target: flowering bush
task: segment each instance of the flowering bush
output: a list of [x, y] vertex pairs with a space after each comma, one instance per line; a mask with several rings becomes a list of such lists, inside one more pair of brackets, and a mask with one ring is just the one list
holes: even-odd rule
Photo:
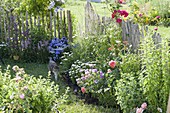
[[55, 61], [58, 60], [62, 53], [63, 51], [64, 53], [64, 50], [68, 47], [69, 47], [67, 38], [65, 37], [64, 37], [60, 39], [58, 38], [56, 38], [52, 39], [49, 45], [49, 49], [48, 47], [50, 53], [51, 53], [53, 58]]
[[116, 3], [111, 5], [112, 9], [111, 8], [112, 12], [112, 18], [114, 19], [115, 18], [117, 23], [121, 23], [123, 21], [121, 20], [125, 18], [128, 17], [129, 13], [125, 10], [120, 10], [120, 7], [123, 7], [120, 5], [124, 2], [122, 0], [118, 0], [118, 2], [116, 2]]
[[25, 73], [24, 69], [17, 66], [14, 66], [13, 69], [15, 71], [15, 75], [12, 75], [9, 69], [11, 68], [8, 66], [7, 70], [3, 73], [1, 69], [0, 74], [0, 112], [18, 112], [16, 113], [25, 112], [29, 113], [44, 112], [57, 112], [59, 108], [59, 105], [66, 101], [68, 89], [64, 90], [66, 91], [65, 94], [61, 95], [59, 95], [59, 86], [54, 84], [54, 82], [51, 82], [50, 79], [46, 79], [41, 77], [40, 78], [36, 78]]
[[[104, 72], [100, 69], [95, 68], [98, 67], [99, 64], [94, 62], [82, 63], [81, 61], [77, 61], [71, 66], [69, 74], [71, 77], [73, 82], [77, 84], [80, 88], [81, 86], [81, 91], [82, 93], [91, 94], [98, 99], [100, 103], [110, 106], [114, 106], [113, 102], [110, 101], [111, 98], [114, 99], [114, 86], [116, 82], [115, 81], [120, 78], [118, 69], [114, 63], [114, 68], [113, 66], [112, 68], [112, 63], [109, 68], [109, 62], [108, 65], [106, 67], [109, 69], [105, 72]], [[117, 61], [109, 61], [115, 63]], [[107, 97], [108, 99], [108, 100], [106, 99]]]

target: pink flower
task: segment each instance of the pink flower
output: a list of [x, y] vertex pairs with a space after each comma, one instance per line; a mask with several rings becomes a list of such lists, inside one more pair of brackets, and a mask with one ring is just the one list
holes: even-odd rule
[[159, 29], [156, 27], [153, 29], [156, 31]]
[[143, 111], [143, 109], [141, 108], [137, 108], [136, 113], [142, 113]]
[[140, 17], [144, 16], [140, 13], [139, 16]]
[[145, 101], [141, 106], [142, 109], [146, 109], [147, 107], [147, 103]]
[[85, 87], [81, 87], [82, 94], [83, 93], [87, 92], [86, 91]]
[[118, 0], [118, 3], [122, 4], [123, 2], [123, 0]]
[[122, 12], [125, 18], [126, 17], [130, 14], [126, 11], [124, 10], [122, 10], [122, 11]]
[[122, 21], [123, 20], [119, 18], [115, 21], [118, 23], [121, 23]]
[[112, 49], [112, 47], [109, 47], [108, 50], [111, 51]]
[[159, 17], [161, 16], [156, 16], [157, 19], [161, 18]]
[[24, 93], [23, 95], [22, 93], [19, 97], [22, 99], [26, 98], [25, 97]]
[[127, 11], [123, 10], [118, 10], [118, 13], [122, 16], [127, 17], [129, 14]]
[[21, 77], [17, 75], [16, 78], [13, 79], [16, 80], [17, 83], [19, 81], [23, 79]]
[[109, 63], [109, 65], [111, 68], [115, 68], [116, 64], [116, 61], [111, 60]]

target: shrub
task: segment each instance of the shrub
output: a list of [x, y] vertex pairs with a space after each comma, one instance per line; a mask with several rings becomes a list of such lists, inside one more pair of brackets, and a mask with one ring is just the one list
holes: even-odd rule
[[51, 82], [50, 79], [46, 79], [41, 77], [37, 78], [36, 78], [25, 73], [23, 68], [19, 68], [18, 66], [14, 66], [13, 69], [16, 72], [13, 74], [11, 74], [9, 66], [5, 72], [0, 71], [0, 111], [3, 112], [14, 112], [21, 113], [25, 112], [29, 113], [42, 112], [54, 112], [58, 111], [59, 107], [59, 105], [66, 101], [68, 89], [64, 90], [66, 91], [65, 94], [60, 95], [59, 92], [59, 86], [54, 84], [54, 82]]
[[162, 109], [162, 112], [166, 112], [166, 106], [168, 99], [170, 88], [169, 90], [170, 85], [169, 83], [170, 79], [169, 74], [170, 70], [169, 69], [170, 64], [169, 51], [168, 41], [166, 38], [162, 38], [162, 42], [158, 44], [155, 43], [151, 37], [151, 34], [147, 34], [145, 38], [141, 41], [140, 49], [138, 53], [134, 54], [126, 54], [122, 57], [122, 61], [120, 67], [120, 73], [121, 79], [117, 81], [116, 90], [116, 94], [118, 102], [120, 105], [124, 113], [135, 112], [135, 108], [140, 107], [140, 106], [143, 102], [147, 102], [148, 103], [148, 107], [145, 111], [150, 113], [152, 112], [156, 113], [158, 112], [157, 108]]
[[169, 90], [170, 84], [170, 78], [169, 74], [170, 70], [170, 56], [169, 58], [170, 51], [169, 53], [170, 48], [168, 45], [168, 39], [162, 37], [162, 42], [157, 44], [153, 41], [150, 35], [148, 35], [143, 41], [142, 39], [141, 50], [141, 55], [140, 53], [141, 59], [141, 65], [142, 65], [141, 69], [142, 73], [140, 75], [140, 85], [143, 91], [143, 93], [146, 97], [147, 100], [150, 106], [148, 106], [148, 110], [151, 112], [157, 112], [157, 107], [161, 108], [163, 112], [166, 112], [166, 106], [168, 99], [170, 88]]
[[120, 67], [120, 73], [121, 79], [116, 81], [117, 83], [115, 88], [116, 90], [116, 99], [121, 108], [123, 112], [124, 113], [135, 113], [135, 108], [141, 104], [141, 102], [145, 101], [142, 94], [140, 87], [139, 79], [140, 67], [140, 57], [136, 54], [127, 54], [123, 56], [122, 55], [122, 59]]

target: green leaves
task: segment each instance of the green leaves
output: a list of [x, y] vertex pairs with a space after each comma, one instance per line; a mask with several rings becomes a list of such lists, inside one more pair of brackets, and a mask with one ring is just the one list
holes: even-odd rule
[[30, 76], [24, 73], [20, 73], [19, 71], [21, 70], [20, 67], [16, 73], [19, 79], [16, 79], [16, 77], [12, 78], [8, 70], [4, 73], [3, 73], [5, 76], [0, 75], [0, 78], [2, 78], [2, 84], [0, 87], [0, 108], [3, 108], [4, 106], [4, 110], [0, 109], [0, 111], [6, 111], [4, 112], [11, 111], [11, 110], [15, 112], [29, 112], [27, 113], [36, 112], [52, 112], [56, 111], [59, 106], [59, 105], [56, 106], [56, 104], [63, 104], [61, 103], [66, 102], [66, 100], [68, 97], [68, 89], [66, 89], [65, 93], [60, 95], [59, 92], [59, 87], [58, 85], [54, 85], [54, 82], [50, 82], [50, 79], [46, 79], [41, 77], [39, 78], [35, 78], [34, 76]]

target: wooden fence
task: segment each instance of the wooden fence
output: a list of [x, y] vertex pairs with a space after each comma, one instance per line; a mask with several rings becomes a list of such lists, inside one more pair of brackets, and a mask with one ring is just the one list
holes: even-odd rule
[[[101, 34], [105, 34], [106, 32], [104, 28], [109, 24], [114, 22], [116, 23], [112, 18], [108, 17], [101, 17], [97, 14], [95, 12], [90, 2], [87, 2], [86, 6], [85, 7], [85, 25], [85, 30], [86, 34], [94, 35]], [[139, 28], [139, 25], [137, 24], [135, 24], [131, 21], [122, 21], [121, 25], [122, 31], [122, 40], [124, 41], [128, 41], [129, 45], [132, 45], [132, 50], [137, 49], [139, 45], [140, 41], [141, 36], [142, 37], [144, 38], [144, 36], [145, 32], [149, 32], [148, 31], [147, 27], [145, 27]], [[160, 34], [155, 32], [152, 37], [155, 43], [157, 43], [161, 42], [161, 38]]]
[[[20, 47], [22, 42], [25, 40], [30, 40], [28, 39], [32, 38], [31, 33], [31, 31], [35, 30], [37, 27], [38, 31], [43, 29], [42, 33], [43, 32], [49, 33], [48, 34], [48, 39], [54, 38], [52, 37], [57, 37], [61, 38], [62, 37], [67, 37], [71, 42], [72, 40], [72, 23], [71, 14], [69, 10], [65, 11], [60, 11], [56, 13], [50, 12], [46, 13], [48, 14], [43, 14], [40, 16], [35, 16], [31, 15], [26, 12], [25, 14], [17, 14], [10, 12], [0, 10], [0, 43], [4, 42], [7, 43], [12, 46], [13, 45]], [[42, 36], [42, 40], [47, 38]]]
[[105, 26], [111, 22], [111, 18], [105, 17], [100, 17], [94, 10], [90, 2], [87, 2], [86, 6], [85, 7], [85, 33], [88, 34], [93, 35], [97, 34], [101, 34], [105, 33], [104, 26]]

